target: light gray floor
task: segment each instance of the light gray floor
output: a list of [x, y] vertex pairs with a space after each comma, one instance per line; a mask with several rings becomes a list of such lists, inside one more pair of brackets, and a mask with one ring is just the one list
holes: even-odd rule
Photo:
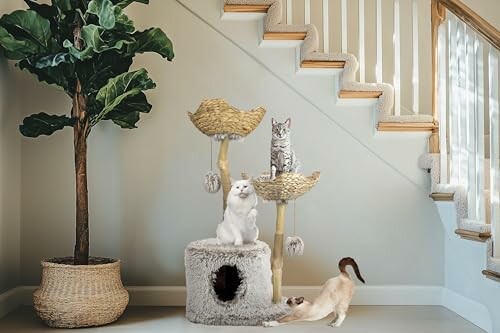
[[68, 332], [83, 332], [87, 333], [102, 332], [163, 332], [195, 333], [216, 332], [233, 332], [237, 330], [239, 333], [254, 332], [280, 333], [307, 332], [313, 331], [319, 333], [323, 332], [368, 333], [484, 333], [484, 331], [445, 308], [437, 306], [352, 306], [344, 323], [341, 328], [333, 328], [326, 325], [331, 318], [311, 323], [295, 323], [283, 326], [270, 328], [256, 327], [220, 327], [199, 325], [188, 322], [184, 317], [184, 308], [160, 307], [129, 307], [119, 322], [103, 327], [75, 330], [50, 329], [46, 327], [39, 321], [31, 307], [23, 307], [11, 313], [0, 320], [0, 332], [11, 333]]

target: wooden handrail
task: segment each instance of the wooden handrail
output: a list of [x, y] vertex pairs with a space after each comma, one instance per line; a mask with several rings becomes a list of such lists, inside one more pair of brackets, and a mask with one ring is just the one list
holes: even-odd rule
[[460, 0], [437, 0], [437, 2], [451, 12], [490, 43], [493, 46], [498, 50], [500, 50], [500, 31], [498, 30], [492, 25], [466, 5]]

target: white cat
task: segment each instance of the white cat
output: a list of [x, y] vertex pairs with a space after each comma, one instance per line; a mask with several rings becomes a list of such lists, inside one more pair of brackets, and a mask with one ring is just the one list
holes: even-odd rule
[[257, 239], [260, 231], [256, 225], [257, 210], [255, 208], [257, 204], [257, 197], [253, 186], [250, 180], [240, 180], [233, 183], [227, 198], [227, 205], [222, 222], [217, 226], [217, 242], [220, 244], [233, 244], [237, 246], [246, 243], [254, 243]]

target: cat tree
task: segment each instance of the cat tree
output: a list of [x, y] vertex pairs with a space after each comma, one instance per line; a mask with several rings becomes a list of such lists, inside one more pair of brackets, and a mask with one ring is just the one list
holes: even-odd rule
[[[225, 245], [218, 245], [215, 239], [205, 239], [192, 242], [186, 247], [185, 254], [186, 284], [187, 289], [186, 316], [191, 322], [213, 325], [261, 325], [263, 321], [272, 320], [285, 314], [287, 310], [284, 304], [273, 304], [272, 299], [271, 266], [271, 250], [265, 242], [257, 241], [253, 244], [245, 244], [241, 246]], [[195, 113], [189, 113], [190, 120], [202, 133], [220, 142], [218, 165], [223, 189], [223, 209], [226, 208], [227, 196], [231, 187], [228, 157], [229, 141], [241, 139], [251, 133], [260, 123], [265, 113], [264, 108], [257, 108], [250, 111], [241, 111], [231, 106], [222, 99], [204, 100]]]
[[308, 192], [316, 184], [319, 179], [320, 173], [315, 171], [311, 176], [307, 177], [296, 173], [284, 173], [280, 175], [273, 180], [267, 175], [253, 180], [253, 184], [257, 195], [268, 201], [275, 201], [277, 209], [276, 224], [272, 257], [272, 265], [273, 303], [279, 303], [282, 299], [282, 294], [281, 290], [282, 280], [283, 254], [284, 233], [285, 221], [285, 212], [288, 201], [294, 200]]

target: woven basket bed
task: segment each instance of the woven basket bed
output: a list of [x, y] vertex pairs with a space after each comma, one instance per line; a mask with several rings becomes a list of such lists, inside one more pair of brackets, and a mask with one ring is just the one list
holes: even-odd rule
[[317, 171], [310, 176], [306, 176], [296, 173], [284, 173], [272, 180], [269, 179], [269, 176], [263, 176], [253, 179], [253, 185], [257, 194], [264, 199], [270, 201], [287, 201], [296, 199], [306, 193], [315, 186], [318, 181], [321, 173]]
[[129, 297], [128, 293], [122, 284], [120, 273], [120, 260], [90, 257], [88, 265], [71, 265], [73, 258], [55, 258], [42, 261], [42, 281], [40, 286], [35, 292], [33, 296], [34, 307], [39, 317], [49, 326], [53, 327], [68, 328], [98, 326], [116, 321], [123, 313], [128, 303]]
[[189, 117], [195, 126], [203, 133], [208, 136], [221, 135], [221, 134], [234, 135], [244, 137], [251, 133], [260, 123], [264, 116], [266, 111], [264, 108], [260, 107], [247, 111], [242, 111], [230, 105], [223, 99], [209, 99], [203, 101], [195, 113], [188, 112]]

